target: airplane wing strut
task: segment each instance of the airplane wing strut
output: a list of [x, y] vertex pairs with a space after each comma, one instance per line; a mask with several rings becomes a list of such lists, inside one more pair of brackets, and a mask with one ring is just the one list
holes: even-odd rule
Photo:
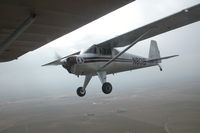
[[129, 44], [129, 46], [124, 49], [124, 50], [119, 53], [113, 58], [110, 60], [99, 69], [101, 69], [105, 68], [107, 66], [111, 63], [117, 58], [120, 56], [133, 46], [138, 42], [144, 37], [146, 36], [144, 35], [146, 35], [151, 31], [153, 30], [151, 29], [145, 32], [136, 39], [136, 40]]

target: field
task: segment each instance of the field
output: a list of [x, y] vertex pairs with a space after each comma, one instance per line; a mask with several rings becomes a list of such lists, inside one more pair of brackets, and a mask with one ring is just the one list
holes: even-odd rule
[[40, 97], [36, 98], [18, 99], [5, 101], [1, 101], [0, 106], [0, 133], [46, 133], [77, 133], [81, 132], [92, 133], [100, 133], [104, 132], [115, 133], [200, 133], [200, 83], [196, 82], [189, 82], [184, 84], [179, 84], [156, 86], [152, 86], [149, 88], [130, 88], [120, 93], [114, 93], [110, 95], [92, 96], [88, 96], [84, 98], [80, 98], [76, 96], [68, 96], [64, 94], [61, 95]]

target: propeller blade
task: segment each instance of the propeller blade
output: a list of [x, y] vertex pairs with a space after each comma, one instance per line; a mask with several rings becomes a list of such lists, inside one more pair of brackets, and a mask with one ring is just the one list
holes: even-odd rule
[[77, 55], [80, 54], [80, 50], [79, 52], [74, 53], [64, 57], [60, 58], [59, 58], [56, 60], [46, 64], [42, 65], [42, 66], [55, 65], [62, 65], [62, 61], [63, 59], [73, 55]]
[[54, 55], [55, 53], [55, 59], [59, 59], [62, 58], [55, 50]]

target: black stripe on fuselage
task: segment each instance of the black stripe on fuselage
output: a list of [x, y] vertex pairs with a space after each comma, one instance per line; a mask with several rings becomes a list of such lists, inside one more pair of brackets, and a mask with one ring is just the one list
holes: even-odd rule
[[[110, 60], [86, 60], [88, 61], [84, 61], [84, 63], [88, 63], [97, 62], [108, 62]], [[115, 60], [112, 62], [130, 62], [131, 63], [133, 61], [123, 61]]]
[[[111, 60], [113, 58], [109, 57], [86, 57], [88, 58], [83, 58], [85, 63], [99, 62], [107, 62]], [[132, 59], [131, 59], [118, 58], [113, 61], [115, 62], [132, 62]]]

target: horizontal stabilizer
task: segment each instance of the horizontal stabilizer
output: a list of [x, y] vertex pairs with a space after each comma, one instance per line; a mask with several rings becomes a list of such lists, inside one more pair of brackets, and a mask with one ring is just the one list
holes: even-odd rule
[[172, 58], [180, 55], [171, 55], [173, 56], [168, 56], [154, 59], [149, 59], [146, 61], [144, 62], [155, 62], [160, 61], [164, 59], [167, 59]]

